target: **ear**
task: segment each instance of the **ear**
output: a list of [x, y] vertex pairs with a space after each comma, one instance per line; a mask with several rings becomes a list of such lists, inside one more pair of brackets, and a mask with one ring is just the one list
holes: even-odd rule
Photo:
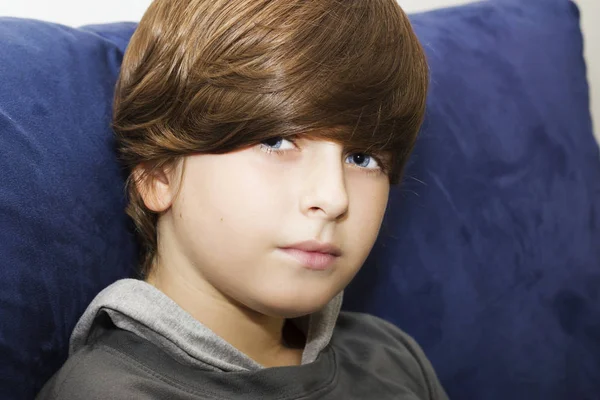
[[150, 170], [147, 166], [140, 164], [133, 170], [133, 177], [135, 180], [136, 187], [145, 204], [148, 209], [157, 213], [161, 213], [168, 210], [172, 205], [175, 199], [177, 192], [177, 185], [176, 174], [177, 168], [170, 167], [166, 168], [161, 168]]

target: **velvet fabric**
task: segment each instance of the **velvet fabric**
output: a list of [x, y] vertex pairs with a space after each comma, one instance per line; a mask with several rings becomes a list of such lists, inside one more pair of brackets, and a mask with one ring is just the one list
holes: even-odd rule
[[[124, 49], [90, 30], [74, 29], [38, 21], [2, 18], [0, 22], [0, 184], [0, 399], [32, 399], [41, 386], [66, 360], [70, 332], [86, 307], [101, 288], [132, 273], [137, 254], [133, 235], [124, 211], [125, 201], [122, 174], [115, 156], [110, 121], [114, 87]], [[134, 24], [118, 25], [121, 35], [133, 32]]]
[[[415, 337], [430, 357], [451, 399], [597, 399], [600, 392], [600, 167], [600, 154], [592, 133], [578, 10], [567, 0], [497, 0], [414, 15], [411, 19], [428, 55], [432, 76], [426, 121], [402, 186], [393, 189], [381, 234], [369, 259], [346, 292], [345, 309], [374, 313], [394, 323]], [[130, 224], [124, 213], [123, 175], [114, 156], [110, 117], [113, 90], [122, 56], [135, 24], [110, 24], [76, 29], [39, 21], [1, 18], [0, 29], [0, 209], [0, 399], [30, 399], [66, 359], [69, 333], [93, 297], [115, 280], [133, 275], [137, 252]]]

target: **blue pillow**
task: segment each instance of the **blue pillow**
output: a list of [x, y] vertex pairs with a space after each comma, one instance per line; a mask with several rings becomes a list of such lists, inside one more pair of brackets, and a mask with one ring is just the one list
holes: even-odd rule
[[120, 278], [130, 275], [137, 255], [133, 234], [124, 212], [125, 200], [122, 174], [114, 154], [112, 132], [110, 128], [112, 97], [125, 42], [110, 41], [111, 30], [117, 29], [123, 37], [130, 35], [136, 25], [126, 24], [107, 27], [107, 37], [98, 36], [93, 30], [75, 29], [39, 21], [1, 18], [0, 26], [0, 149], [0, 298], [0, 399], [31, 399], [46, 381], [65, 361], [70, 333], [86, 306], [101, 288]]
[[[393, 190], [379, 241], [362, 271], [347, 291], [345, 308], [371, 312], [392, 321], [417, 338], [433, 362], [452, 399], [592, 399], [600, 390], [595, 377], [600, 375], [600, 306], [594, 300], [600, 285], [600, 154], [592, 136], [577, 11], [571, 3], [560, 0], [519, 3], [500, 0], [417, 15], [411, 17], [431, 63], [432, 81], [427, 120], [402, 187]], [[124, 215], [123, 175], [116, 162], [109, 123], [113, 88], [125, 47], [135, 24], [113, 24], [75, 29], [38, 21], [0, 18], [0, 147], [4, 150], [0, 165], [0, 359], [0, 399], [31, 399], [67, 356], [67, 342], [74, 324], [95, 294], [114, 280], [132, 275], [137, 255], [130, 223]]]
[[427, 51], [432, 73], [428, 111], [422, 134], [408, 166], [404, 186], [394, 189], [379, 239], [365, 265], [346, 292], [344, 308], [373, 313], [402, 327], [424, 347], [451, 398], [463, 400], [600, 399], [600, 153], [592, 131], [578, 10], [572, 2], [546, 1], [485, 2], [414, 16], [412, 21]]

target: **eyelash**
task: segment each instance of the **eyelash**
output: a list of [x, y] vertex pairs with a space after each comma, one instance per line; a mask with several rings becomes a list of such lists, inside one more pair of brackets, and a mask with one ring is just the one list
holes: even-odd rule
[[[379, 157], [370, 154], [364, 153], [358, 153], [361, 154], [367, 155], [375, 160], [379, 166], [379, 168], [372, 169], [368, 169], [364, 167], [360, 167], [353, 164], [352, 165], [356, 168], [360, 169], [365, 173], [369, 175], [378, 175], [387, 172], [384, 164]], [[280, 156], [291, 150], [284, 150], [274, 149], [271, 147], [265, 145], [261, 142], [259, 145], [260, 150], [268, 154]], [[293, 144], [296, 145], [296, 142], [292, 139], [284, 138]], [[351, 155], [356, 153], [350, 153]]]

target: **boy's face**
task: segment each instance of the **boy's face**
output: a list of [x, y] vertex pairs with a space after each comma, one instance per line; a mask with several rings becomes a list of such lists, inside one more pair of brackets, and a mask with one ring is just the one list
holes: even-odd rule
[[[159, 222], [159, 267], [169, 272], [169, 263], [177, 263], [177, 269], [187, 268], [186, 274], [202, 281], [203, 289], [210, 288], [214, 295], [232, 299], [262, 314], [290, 318], [312, 313], [323, 307], [350, 282], [366, 259], [377, 237], [387, 204], [389, 189], [388, 176], [378, 171], [376, 160], [359, 153], [347, 154], [340, 144], [318, 140], [300, 139], [293, 142], [282, 139], [273, 139], [253, 147], [221, 155], [194, 155], [186, 157], [178, 195], [170, 197], [176, 189], [174, 185], [157, 194], [166, 198], [163, 204], [165, 211]], [[335, 245], [341, 252], [326, 269], [309, 269], [284, 248], [309, 240]]]

